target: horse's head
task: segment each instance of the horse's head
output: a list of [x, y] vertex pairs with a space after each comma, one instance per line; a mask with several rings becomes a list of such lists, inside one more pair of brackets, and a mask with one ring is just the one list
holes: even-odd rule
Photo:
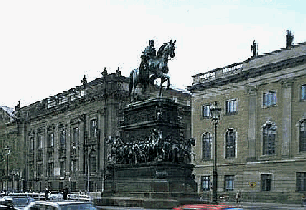
[[175, 56], [175, 47], [176, 39], [173, 43], [172, 40], [170, 40], [170, 42], [168, 44], [168, 52], [171, 58], [174, 58]]

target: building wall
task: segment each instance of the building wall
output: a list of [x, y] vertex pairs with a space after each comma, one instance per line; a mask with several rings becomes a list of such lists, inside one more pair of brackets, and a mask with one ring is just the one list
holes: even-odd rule
[[[120, 135], [120, 122], [123, 118], [123, 109], [130, 101], [128, 93], [128, 78], [121, 76], [120, 72], [112, 73], [108, 74], [104, 72], [102, 78], [98, 78], [93, 81], [71, 89], [21, 108], [15, 112], [18, 120], [10, 124], [11, 128], [19, 129], [18, 135], [16, 133], [17, 143], [16, 151], [20, 151], [18, 155], [21, 170], [20, 181], [23, 185], [19, 188], [25, 191], [43, 191], [47, 186], [50, 190], [57, 191], [66, 186], [72, 191], [95, 191], [99, 192], [104, 191], [104, 177], [107, 172], [105, 171], [109, 150], [107, 142], [112, 141], [116, 136]], [[179, 103], [181, 122], [184, 126], [183, 131], [184, 137], [190, 138], [190, 94], [175, 90], [162, 90], [163, 97], [174, 99]], [[158, 87], [151, 87], [151, 97], [156, 97], [159, 91]], [[78, 142], [74, 143], [76, 132], [78, 137]], [[93, 119], [95, 122], [95, 128], [92, 128]], [[62, 136], [65, 136], [65, 143], [63, 143]], [[7, 132], [5, 128], [0, 131]], [[61, 135], [64, 128], [65, 134]], [[94, 136], [93, 130], [97, 130]]]
[[[196, 156], [194, 161], [195, 167], [194, 171], [198, 185], [198, 190], [207, 200], [211, 195], [210, 189], [203, 189], [202, 183], [206, 187], [203, 177], [208, 176], [212, 182], [213, 150], [211, 148], [211, 158], [203, 160], [203, 133], [207, 132], [211, 133], [213, 147], [214, 125], [210, 118], [203, 117], [202, 106], [217, 101], [222, 110], [217, 129], [217, 154], [218, 194], [228, 194], [232, 200], [236, 192], [241, 191], [245, 200], [294, 202], [299, 203], [304, 190], [297, 189], [299, 184], [298, 172], [306, 172], [306, 152], [299, 152], [299, 139], [300, 121], [305, 119], [306, 101], [301, 99], [301, 86], [306, 84], [306, 68], [305, 61], [299, 57], [301, 52], [306, 48], [302, 45], [289, 50], [285, 50], [269, 55], [248, 60], [240, 64], [239, 68], [225, 75], [225, 68], [211, 71], [212, 78], [202, 79], [200, 74], [195, 76], [193, 86], [189, 89], [193, 92], [192, 103], [192, 135], [196, 140], [196, 145], [194, 149]], [[264, 144], [263, 129], [271, 125], [271, 136], [275, 135], [275, 154], [264, 154]], [[232, 128], [236, 135], [235, 149], [236, 155], [232, 158], [225, 158], [226, 142], [226, 132]], [[265, 94], [271, 91], [276, 94], [276, 104], [265, 107], [263, 99]], [[237, 99], [237, 112], [233, 114], [226, 114], [226, 100]], [[233, 188], [227, 192], [225, 177], [229, 175], [233, 176]], [[269, 180], [263, 181], [264, 177], [271, 180], [271, 189], [267, 191], [263, 190]], [[242, 77], [234, 80], [233, 76]], [[301, 59], [300, 63], [294, 60]], [[257, 75], [251, 76], [256, 71]], [[267, 68], [271, 70], [262, 71]]]

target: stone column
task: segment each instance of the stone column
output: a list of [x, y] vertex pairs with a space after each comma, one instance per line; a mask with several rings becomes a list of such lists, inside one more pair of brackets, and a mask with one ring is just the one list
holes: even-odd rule
[[285, 157], [289, 157], [291, 153], [290, 149], [291, 141], [291, 136], [292, 128], [291, 124], [292, 120], [292, 113], [291, 115], [292, 107], [292, 86], [293, 82], [289, 80], [284, 80], [286, 81], [282, 81], [282, 97], [283, 101], [278, 104], [282, 104], [282, 129], [280, 132], [282, 136], [282, 140], [281, 155]]
[[256, 99], [257, 97], [257, 91], [256, 87], [253, 87], [249, 86], [248, 88], [247, 86], [248, 102], [248, 106], [249, 104], [248, 111], [249, 118], [248, 135], [248, 146], [249, 154], [247, 158], [247, 161], [252, 161], [256, 160], [256, 121], [257, 115], [256, 117], [257, 111], [256, 113], [257, 103]]

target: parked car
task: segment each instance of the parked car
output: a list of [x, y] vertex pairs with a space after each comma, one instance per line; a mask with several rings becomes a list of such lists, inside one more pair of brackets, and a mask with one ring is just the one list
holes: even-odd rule
[[24, 195], [11, 195], [7, 196], [4, 196], [3, 198], [4, 200], [8, 200], [12, 201], [12, 203], [15, 209], [21, 210], [32, 202], [36, 200], [35, 199], [31, 197]]
[[23, 210], [38, 210], [43, 209], [62, 210], [71, 210], [69, 209], [78, 210], [97, 210], [96, 207], [94, 207], [92, 203], [88, 202], [72, 201], [60, 201], [56, 202], [48, 201], [36, 201], [31, 203]]
[[192, 204], [188, 205], [183, 205], [178, 207], [174, 207], [173, 210], [242, 210], [242, 208], [237, 207], [229, 205], [219, 204], [218, 205], [212, 204]]

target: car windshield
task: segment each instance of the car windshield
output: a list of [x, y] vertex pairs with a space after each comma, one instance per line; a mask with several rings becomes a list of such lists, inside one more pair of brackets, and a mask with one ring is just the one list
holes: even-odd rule
[[86, 204], [85, 203], [83, 204], [69, 204], [61, 205], [61, 210], [96, 210], [96, 208], [91, 204], [90, 203]]

